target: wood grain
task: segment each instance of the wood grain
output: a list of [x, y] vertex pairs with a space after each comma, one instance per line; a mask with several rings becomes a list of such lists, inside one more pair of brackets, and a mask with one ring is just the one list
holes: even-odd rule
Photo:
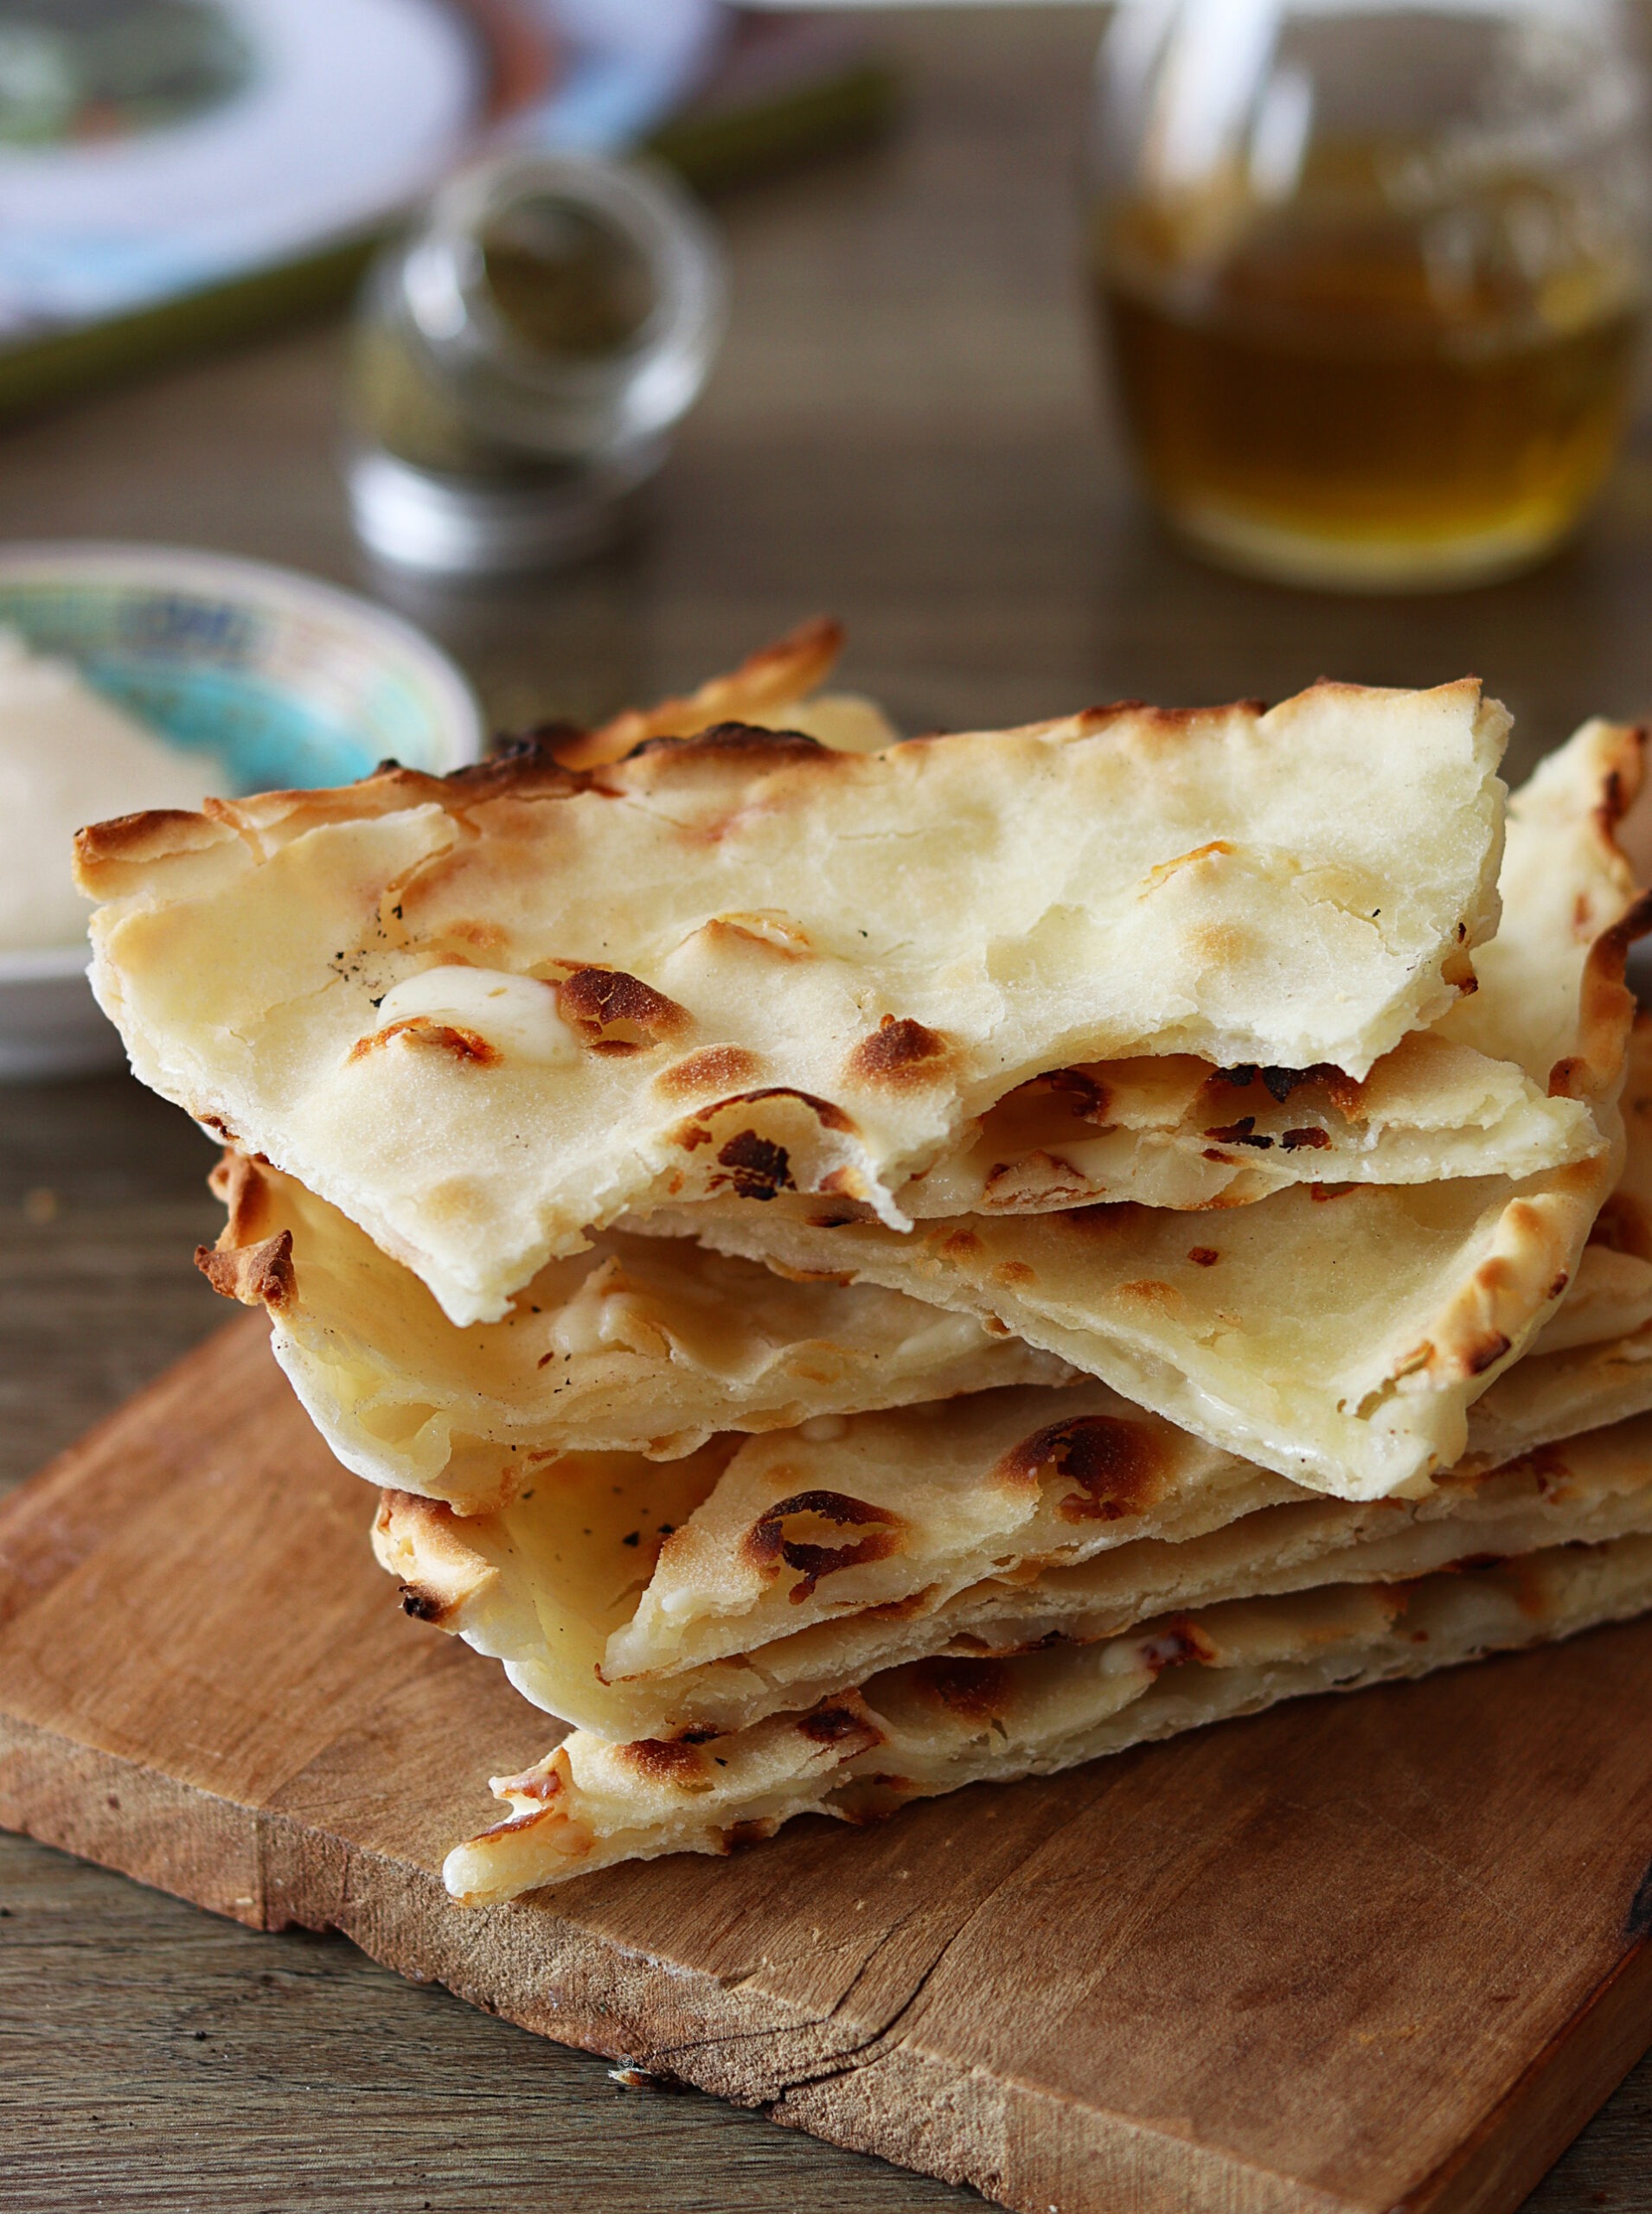
[[445, 1900], [437, 1872], [445, 1846], [490, 1815], [481, 1779], [533, 1757], [546, 1728], [493, 1667], [402, 1616], [364, 1543], [371, 1494], [331, 1463], [269, 1359], [260, 1319], [240, 1318], [63, 1456], [0, 1511], [0, 1821], [259, 1929], [339, 1929], [380, 1961], [547, 2036], [692, 2083], [811, 2134], [975, 2187], [1026, 2214], [1220, 2208], [1226, 2214], [1499, 2214], [1513, 2206], [1652, 2038], [1652, 1750], [1640, 1724], [1652, 1695], [1652, 1626], [1636, 1626], [1407, 1686], [1303, 1703], [1051, 1780], [927, 1802], [868, 1833], [811, 1820], [746, 1853], [612, 1870], [504, 1909], [465, 1913]]
[[[1095, 375], [1077, 266], [1074, 177], [1097, 10], [1019, 8], [880, 16], [875, 35], [906, 63], [909, 112], [894, 141], [721, 203], [734, 277], [735, 313], [725, 357], [632, 545], [573, 574], [454, 592], [417, 588], [367, 568], [350, 541], [334, 460], [341, 333], [327, 327], [249, 348], [0, 435], [4, 530], [12, 536], [106, 535], [214, 547], [312, 569], [403, 606], [460, 655], [497, 723], [597, 713], [686, 683], [812, 608], [833, 608], [850, 623], [849, 681], [885, 691], [910, 726], [1015, 719], [1132, 693], [1170, 702], [1279, 694], [1321, 673], [1406, 683], [1476, 669], [1520, 714], [1522, 759], [1593, 709], [1631, 716], [1652, 705], [1652, 440], [1643, 422], [1578, 544], [1527, 579], [1423, 601], [1271, 591], [1199, 566], [1162, 539], [1130, 494]], [[731, 2214], [964, 2207], [967, 2193], [853, 2157], [703, 2098], [621, 2091], [589, 2060], [383, 1972], [337, 1938], [259, 1938], [20, 1838], [0, 1836], [0, 2197], [9, 2211], [349, 2206], [355, 2214], [495, 2214], [509, 2201]], [[184, 1257], [218, 1219], [202, 1183], [212, 1153], [180, 1117], [118, 1078], [0, 1092], [0, 1484], [18, 1480], [215, 1325], [221, 1310]], [[1652, 2214], [1652, 2062], [1643, 2063], [1537, 2192], [1531, 2214]]]

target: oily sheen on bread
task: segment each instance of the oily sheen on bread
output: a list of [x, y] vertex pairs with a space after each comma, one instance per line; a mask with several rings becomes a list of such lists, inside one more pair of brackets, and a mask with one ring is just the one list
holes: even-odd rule
[[848, 1195], [898, 1230], [896, 1192], [1008, 1091], [1053, 1066], [1165, 1053], [1302, 1070], [1329, 1062], [1352, 1078], [1453, 1004], [1496, 919], [1506, 715], [1468, 681], [1419, 694], [1322, 684], [1271, 710], [1106, 708], [1027, 729], [915, 740], [864, 756], [740, 726], [650, 742], [624, 761], [570, 771], [541, 746], [437, 779], [390, 769], [348, 789], [212, 803], [202, 816], [141, 816], [80, 834], [79, 880], [94, 898], [93, 982], [142, 1078], [205, 1124], [298, 1177], [421, 1276], [457, 1323], [496, 1320], [547, 1259], [579, 1250], [586, 1232], [656, 1200], [791, 1189]]
[[1332, 1584], [1282, 1597], [1223, 1603], [1139, 1624], [1122, 1636], [1085, 1646], [1061, 1645], [1009, 1659], [933, 1659], [890, 1671], [806, 1712], [780, 1715], [710, 1743], [650, 1740], [618, 1744], [576, 1731], [529, 1770], [491, 1783], [511, 1812], [503, 1822], [449, 1853], [443, 1870], [449, 1892], [466, 1904], [488, 1904], [618, 1862], [684, 1851], [723, 1853], [808, 1812], [862, 1822], [971, 1782], [1046, 1774], [1294, 1697], [1406, 1677], [1565, 1636], [1652, 1607], [1652, 1537], [1640, 1533], [1595, 1545], [1563, 1545], [1510, 1562], [1399, 1584]]

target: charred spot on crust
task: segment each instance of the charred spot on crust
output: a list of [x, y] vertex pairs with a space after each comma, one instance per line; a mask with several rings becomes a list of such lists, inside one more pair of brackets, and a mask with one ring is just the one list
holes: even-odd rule
[[653, 1047], [684, 1033], [691, 1021], [686, 1008], [624, 970], [587, 966], [575, 969], [555, 984], [559, 1013], [587, 1046], [597, 1052], [628, 1053]]
[[215, 1113], [200, 1112], [195, 1118], [202, 1126], [213, 1131], [229, 1146], [239, 1146], [240, 1142], [237, 1134], [227, 1120]]
[[1284, 1150], [1290, 1151], [1303, 1149], [1326, 1149], [1331, 1147], [1332, 1140], [1328, 1132], [1317, 1127], [1304, 1126], [1288, 1130], [1282, 1135], [1281, 1144]]
[[828, 1705], [801, 1717], [797, 1725], [799, 1731], [813, 1742], [823, 1744], [836, 1744], [852, 1736], [866, 1732], [869, 1726], [862, 1717], [848, 1707]]
[[1112, 1097], [1108, 1085], [1093, 1072], [1078, 1068], [1063, 1068], [1047, 1072], [1025, 1082], [996, 1103], [994, 1110], [1047, 1098], [1055, 1098], [1069, 1110], [1075, 1120], [1103, 1124]]
[[1005, 1707], [1010, 1683], [1009, 1672], [1002, 1660], [940, 1657], [921, 1660], [913, 1665], [912, 1675], [950, 1712], [977, 1724], [989, 1724]]
[[762, 1201], [771, 1200], [782, 1192], [797, 1188], [790, 1170], [789, 1153], [786, 1148], [749, 1130], [739, 1134], [720, 1148], [716, 1160], [731, 1173], [726, 1181], [738, 1197]]
[[413, 1584], [404, 1583], [400, 1587], [400, 1604], [405, 1614], [416, 1620], [439, 1625], [448, 1612], [447, 1604], [439, 1596]]
[[255, 1245], [220, 1249], [198, 1246], [194, 1262], [218, 1294], [251, 1306], [260, 1305], [277, 1312], [290, 1305], [296, 1296], [296, 1277], [291, 1258], [292, 1234], [285, 1229]]
[[1141, 1423], [1105, 1416], [1079, 1416], [1048, 1426], [1034, 1433], [1000, 1459], [993, 1474], [1008, 1481], [1041, 1481], [1047, 1469], [1075, 1488], [1057, 1507], [1062, 1520], [1073, 1524], [1093, 1520], [1110, 1520], [1140, 1513], [1158, 1495], [1165, 1469], [1163, 1451], [1156, 1437]]
[[1188, 1250], [1188, 1259], [1195, 1265], [1207, 1268], [1214, 1265], [1219, 1262], [1220, 1256], [1217, 1250], [1201, 1246], [1196, 1246]]
[[[1219, 1084], [1231, 1090], [1245, 1090], [1258, 1082], [1274, 1104], [1284, 1105], [1296, 1091], [1307, 1085], [1317, 1087], [1340, 1112], [1350, 1116], [1358, 1110], [1364, 1085], [1332, 1064], [1323, 1063], [1300, 1068], [1271, 1065], [1244, 1064], [1217, 1071], [1206, 1088], [1208, 1094]], [[1219, 1137], [1219, 1131], [1206, 1134]]]
[[476, 1032], [467, 1027], [439, 1021], [428, 1016], [414, 1015], [401, 1019], [356, 1041], [348, 1057], [353, 1063], [400, 1039], [408, 1045], [442, 1051], [460, 1063], [485, 1066], [496, 1065], [503, 1058], [498, 1049]]
[[1176, 1617], [1150, 1638], [1143, 1641], [1139, 1648], [1140, 1656], [1156, 1676], [1165, 1668], [1194, 1661], [1209, 1665], [1218, 1657], [1214, 1644], [1190, 1617]]
[[[747, 1532], [740, 1548], [747, 1563], [763, 1571], [773, 1571], [781, 1563], [799, 1572], [800, 1580], [789, 1593], [794, 1604], [808, 1599], [823, 1577], [844, 1569], [880, 1561], [903, 1549], [906, 1523], [897, 1513], [829, 1489], [817, 1488], [795, 1494], [769, 1507]], [[866, 1536], [837, 1547], [785, 1537], [784, 1524], [796, 1516], [811, 1516], [842, 1528], [867, 1527]]]
[[656, 1089], [670, 1097], [687, 1098], [708, 1089], [720, 1090], [748, 1082], [761, 1072], [759, 1058], [744, 1047], [727, 1043], [703, 1047], [660, 1073], [655, 1079]]
[[704, 1776], [705, 1757], [697, 1746], [683, 1740], [642, 1739], [616, 1746], [615, 1756], [649, 1781], [685, 1788]]
[[893, 1085], [937, 1080], [951, 1049], [944, 1036], [913, 1020], [885, 1014], [878, 1029], [859, 1041], [847, 1059], [846, 1074], [861, 1081]]
[[725, 1850], [730, 1852], [743, 1849], [768, 1840], [777, 1833], [779, 1825], [778, 1819], [772, 1817], [751, 1817], [738, 1820], [723, 1831], [721, 1836]]
[[1255, 1117], [1247, 1115], [1228, 1126], [1207, 1129], [1203, 1135], [1222, 1145], [1241, 1145], [1261, 1149], [1271, 1149], [1274, 1142], [1271, 1136], [1255, 1133]]
[[[565, 769], [556, 758], [556, 747], [567, 742], [573, 726], [548, 722], [526, 733], [499, 739], [492, 752], [481, 761], [462, 765], [435, 782], [470, 801], [507, 796], [522, 797], [573, 794], [582, 788], [583, 780]], [[404, 775], [410, 772], [391, 770], [388, 773]]]
[[[709, 1191], [731, 1188], [739, 1196], [768, 1200], [782, 1190], [795, 1189], [786, 1148], [748, 1128], [727, 1140], [717, 1158], [731, 1175], [709, 1178]], [[720, 1117], [772, 1100], [793, 1100], [809, 1111], [823, 1129], [843, 1134], [855, 1134], [857, 1125], [834, 1103], [787, 1086], [770, 1086], [730, 1096], [700, 1109], [672, 1133], [676, 1143], [688, 1154], [717, 1141], [714, 1123]]]
[[632, 762], [663, 752], [680, 760], [685, 757], [718, 755], [731, 756], [758, 765], [838, 758], [818, 741], [799, 732], [772, 729], [732, 720], [718, 723], [687, 738], [656, 737], [645, 739], [624, 758]]

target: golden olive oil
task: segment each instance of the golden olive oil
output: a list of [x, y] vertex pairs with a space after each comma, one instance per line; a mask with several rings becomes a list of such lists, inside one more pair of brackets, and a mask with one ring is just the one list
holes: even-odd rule
[[1172, 522], [1211, 549], [1247, 566], [1310, 582], [1392, 586], [1468, 580], [1521, 565], [1566, 534], [1600, 484], [1623, 432], [1642, 313], [1635, 272], [1591, 249], [1587, 224], [1552, 185], [1511, 182], [1453, 208], [1412, 217], [1393, 204], [1393, 177], [1404, 170], [1379, 150], [1329, 150], [1297, 200], [1277, 212], [1239, 209], [1207, 195], [1198, 204], [1113, 207], [1098, 223], [1096, 278], [1120, 400], [1148, 483]]

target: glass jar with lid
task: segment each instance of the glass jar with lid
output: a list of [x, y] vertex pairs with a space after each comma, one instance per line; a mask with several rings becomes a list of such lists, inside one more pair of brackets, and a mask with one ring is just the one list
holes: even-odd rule
[[410, 232], [381, 253], [365, 282], [352, 342], [347, 387], [347, 477], [357, 533], [378, 556], [412, 569], [494, 573], [579, 557], [611, 534], [627, 495], [661, 466], [670, 430], [698, 395], [722, 335], [726, 289], [722, 254], [708, 224], [683, 189], [657, 168], [527, 152], [496, 155], [448, 182]]
[[1092, 270], [1118, 402], [1148, 490], [1174, 528], [1220, 560], [1290, 581], [1353, 588], [1418, 588], [1475, 581], [1526, 565], [1567, 534], [1604, 479], [1625, 423], [1643, 313], [1649, 191], [1647, 89], [1636, 22], [1618, 0], [1122, 0], [1099, 55], [1089, 177]]

